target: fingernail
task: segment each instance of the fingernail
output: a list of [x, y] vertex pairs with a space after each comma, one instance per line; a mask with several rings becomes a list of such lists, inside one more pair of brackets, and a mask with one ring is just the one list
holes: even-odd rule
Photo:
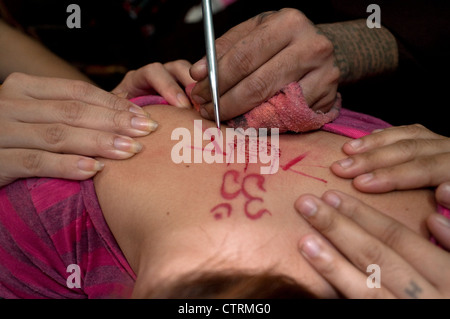
[[354, 149], [357, 149], [361, 147], [362, 143], [362, 140], [360, 139], [355, 139], [347, 143]]
[[350, 158], [347, 158], [343, 160], [341, 160], [337, 162], [342, 168], [346, 169], [353, 165], [354, 164], [354, 160], [353, 159], [349, 157]]
[[142, 145], [142, 144], [130, 138], [124, 137], [119, 137], [114, 140], [114, 148], [120, 151], [122, 151], [130, 153], [137, 153], [141, 151], [143, 146]]
[[439, 223], [444, 226], [448, 228], [450, 228], [450, 219], [442, 215], [437, 215], [436, 218]]
[[100, 162], [96, 160], [92, 159], [83, 158], [78, 161], [77, 166], [79, 169], [88, 172], [94, 172], [101, 171], [104, 167], [104, 163]]
[[375, 176], [371, 173], [367, 173], [367, 174], [360, 175], [358, 178], [358, 182], [362, 184], [366, 184], [372, 181], [374, 177]]
[[377, 133], [384, 131], [384, 129], [376, 129], [371, 132], [372, 134]]
[[316, 214], [317, 210], [317, 207], [314, 201], [310, 199], [307, 199], [300, 202], [298, 208], [301, 214], [305, 216], [306, 217], [310, 217]]
[[341, 202], [341, 200], [336, 194], [332, 193], [327, 193], [326, 196], [324, 196], [323, 200], [328, 204], [335, 208], [338, 208]]
[[319, 256], [321, 252], [321, 250], [320, 246], [318, 242], [315, 238], [311, 237], [304, 241], [300, 248], [301, 252], [305, 254], [308, 257], [313, 258]]
[[158, 124], [149, 118], [135, 117], [131, 119], [131, 124], [133, 128], [138, 130], [147, 132], [151, 132], [155, 131], [158, 126]]
[[193, 98], [194, 102], [200, 105], [207, 103], [205, 102], [207, 101], [198, 95], [194, 95], [193, 97], [192, 95], [192, 100]]
[[147, 116], [145, 117], [148, 117], [148, 113], [146, 112], [140, 107], [136, 105], [132, 105], [131, 107], [130, 105], [129, 111], [135, 114]]
[[203, 117], [207, 119], [209, 119], [209, 114], [203, 107], [200, 111], [200, 113], [202, 116]]
[[182, 93], [178, 93], [177, 95], [177, 99], [179, 103], [179, 107], [184, 108], [190, 108], [190, 102], [187, 97], [183, 94]]

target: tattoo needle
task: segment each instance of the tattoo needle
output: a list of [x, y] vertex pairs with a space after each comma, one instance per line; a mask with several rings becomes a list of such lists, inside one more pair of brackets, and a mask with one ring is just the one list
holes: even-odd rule
[[218, 77], [216, 52], [215, 45], [215, 39], [213, 21], [212, 13], [211, 0], [202, 0], [202, 4], [204, 27], [207, 60], [209, 72], [209, 80], [214, 109], [215, 120], [217, 128], [220, 129], [219, 101]]

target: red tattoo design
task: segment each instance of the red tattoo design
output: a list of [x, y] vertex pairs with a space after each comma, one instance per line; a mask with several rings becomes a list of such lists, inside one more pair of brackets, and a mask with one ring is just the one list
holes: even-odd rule
[[[270, 211], [265, 208], [261, 208], [255, 212], [250, 210], [250, 205], [254, 202], [259, 202], [263, 204], [264, 202], [263, 198], [250, 193], [248, 184], [251, 184], [251, 180], [256, 180], [257, 191], [258, 190], [265, 192], [264, 184], [265, 180], [264, 176], [256, 174], [250, 174], [243, 177], [241, 181], [239, 181], [240, 176], [240, 172], [234, 170], [230, 170], [224, 173], [221, 189], [221, 195], [226, 200], [231, 200], [237, 198], [241, 193], [246, 199], [243, 209], [245, 214], [249, 219], [254, 220], [261, 218], [265, 214], [271, 215]], [[221, 203], [212, 208], [210, 212], [214, 214], [214, 218], [218, 220], [223, 217], [223, 213], [218, 211], [223, 208], [227, 210], [226, 216], [230, 218], [232, 211], [232, 206], [228, 203]]]

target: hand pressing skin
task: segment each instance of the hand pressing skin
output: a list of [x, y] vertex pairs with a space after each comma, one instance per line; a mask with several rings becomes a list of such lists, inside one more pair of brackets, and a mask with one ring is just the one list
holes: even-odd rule
[[[216, 41], [216, 49], [218, 60], [219, 83], [221, 108], [221, 119], [226, 120], [246, 112], [270, 98], [284, 86], [294, 81], [298, 81], [302, 87], [307, 101], [312, 109], [326, 112], [331, 108], [336, 96], [338, 81], [340, 75], [339, 68], [334, 65], [333, 45], [300, 11], [293, 9], [284, 9], [277, 12], [267, 12], [259, 15], [231, 29]], [[213, 119], [213, 110], [207, 74], [207, 66], [206, 59], [204, 58], [191, 67], [191, 75], [193, 79], [199, 82], [192, 91], [192, 99], [202, 106], [202, 115], [208, 118]]]
[[[335, 246], [333, 247], [320, 236], [313, 234], [307, 235], [299, 241], [299, 250], [317, 271], [347, 298], [450, 298], [450, 254], [391, 218], [356, 199], [348, 195], [335, 191], [328, 191], [321, 198], [311, 195], [303, 195], [296, 201], [295, 206], [305, 219], [329, 241]], [[368, 278], [367, 267], [372, 264], [376, 264], [380, 267], [381, 275], [381, 288], [368, 288], [366, 283]]]
[[121, 82], [112, 92], [116, 94], [125, 94], [128, 99], [139, 96], [159, 93], [171, 105], [184, 108], [190, 108], [191, 104], [183, 88], [194, 82], [189, 74], [189, 70], [192, 64], [185, 60], [176, 60], [165, 64], [157, 63], [153, 63], [132, 71], [128, 72]]
[[450, 209], [450, 138], [436, 134], [421, 125], [407, 125], [409, 126], [392, 127], [381, 131], [377, 131], [360, 139], [353, 140], [344, 144], [343, 151], [350, 156], [333, 164], [330, 169], [337, 175], [344, 178], [354, 178], [353, 183], [358, 190], [370, 193], [380, 193], [395, 190], [409, 189], [425, 187], [436, 187], [436, 201]]
[[[450, 209], [450, 138], [436, 134], [420, 125], [409, 125], [407, 126], [393, 127], [373, 133], [360, 139], [353, 140], [343, 145], [343, 151], [350, 156], [333, 164], [330, 169], [337, 175], [344, 178], [354, 178], [353, 183], [358, 190], [370, 193], [380, 193], [389, 191], [427, 187], [436, 187], [435, 193], [436, 201], [443, 206]], [[429, 220], [428, 226], [440, 242], [448, 242], [450, 248], [450, 230], [446, 226], [449, 222], [447, 218], [437, 214]]]
[[126, 159], [141, 151], [142, 145], [132, 138], [147, 135], [157, 128], [157, 124], [139, 107], [124, 98], [164, 91], [163, 97], [176, 105], [180, 105], [179, 101], [184, 93], [173, 77], [185, 84], [193, 81], [189, 76], [189, 65], [177, 61], [169, 64], [167, 68], [159, 64], [153, 64], [129, 73], [114, 91], [116, 95], [102, 90], [86, 82], [54, 78], [32, 76], [14, 72], [4, 82], [0, 89], [0, 187], [6, 185], [19, 178], [32, 177], [53, 177], [80, 180], [90, 178], [103, 168], [103, 164], [92, 157], [98, 156], [113, 159]]

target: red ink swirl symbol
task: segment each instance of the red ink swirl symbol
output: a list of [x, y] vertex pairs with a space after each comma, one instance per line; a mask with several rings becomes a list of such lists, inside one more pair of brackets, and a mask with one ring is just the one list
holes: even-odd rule
[[[239, 182], [240, 172], [233, 170], [229, 170], [223, 175], [223, 179], [221, 187], [221, 194], [224, 199], [228, 200], [232, 200], [239, 196], [240, 192], [247, 199], [244, 204], [244, 213], [249, 219], [254, 220], [261, 218], [265, 213], [271, 215], [270, 211], [264, 208], [260, 209], [256, 212], [251, 212], [249, 207], [251, 203], [258, 202], [264, 203], [263, 198], [252, 194], [248, 187], [251, 183], [251, 180], [256, 180], [256, 189], [266, 193], [264, 186], [265, 178], [261, 175], [255, 174], [251, 174], [244, 176], [241, 182]], [[221, 219], [223, 216], [222, 209], [226, 209], [226, 216], [230, 217], [232, 210], [231, 204], [227, 203], [222, 203], [212, 208], [210, 212], [213, 213], [216, 219]], [[235, 189], [237, 185], [239, 188]], [[234, 191], [230, 191], [231, 188]]]

